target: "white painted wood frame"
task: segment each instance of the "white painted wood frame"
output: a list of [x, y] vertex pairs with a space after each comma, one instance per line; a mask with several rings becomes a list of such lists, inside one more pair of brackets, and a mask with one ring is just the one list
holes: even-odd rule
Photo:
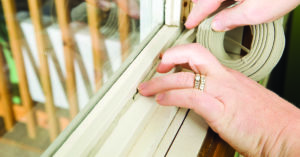
[[195, 156], [196, 157], [198, 154], [201, 148], [207, 133], [208, 127], [208, 126], [204, 119], [191, 110], [188, 114], [176, 137], [173, 142], [168, 152], [165, 156], [170, 157]]
[[[192, 42], [195, 38], [195, 34], [194, 30], [186, 30], [180, 37], [181, 30], [180, 25], [181, 11], [181, 0], [170, 1], [166, 1], [166, 23], [142, 51], [138, 57], [133, 62], [87, 116], [65, 141], [61, 147], [57, 150], [53, 156], [81, 156], [134, 156], [181, 156], [178, 152], [185, 153], [192, 155], [197, 155], [202, 145], [208, 127], [204, 120], [193, 112], [186, 109], [179, 109], [176, 107], [169, 107], [159, 106], [155, 101], [153, 97], [149, 98], [141, 96], [137, 93], [137, 88], [138, 84], [144, 81], [160, 74], [155, 73], [156, 66], [159, 61], [158, 56], [165, 49], [170, 47], [172, 43], [181, 44]], [[173, 15], [167, 18], [167, 14]], [[189, 145], [193, 147], [186, 147]]]
[[[75, 156], [142, 156], [173, 156], [182, 152], [197, 155], [202, 145], [208, 127], [201, 117], [192, 112], [187, 113], [187, 109], [181, 109], [179, 110], [175, 107], [166, 107], [160, 106], [155, 102], [154, 98], [143, 97], [136, 93], [136, 88], [139, 83], [146, 79], [150, 79], [154, 74], [158, 56], [161, 51], [170, 46], [174, 39], [178, 38], [175, 44], [190, 42], [194, 40], [194, 30], [186, 31], [179, 37], [178, 36], [181, 31], [178, 27], [172, 27], [164, 26], [150, 42], [137, 58], [107, 93], [94, 109], [72, 134], [54, 156], [64, 156], [68, 155]], [[166, 34], [171, 34], [166, 40]], [[156, 76], [162, 74], [155, 74]]]
[[164, 21], [164, 13], [165, 1], [163, 0], [140, 0], [140, 41], [143, 41], [152, 31], [155, 27], [163, 25]]
[[182, 4], [182, 0], [166, 0], [165, 11], [165, 24], [171, 26], [178, 26], [178, 28], [181, 24]]
[[161, 51], [170, 46], [171, 43], [177, 38], [181, 31], [181, 29], [177, 27], [173, 27], [163, 26], [161, 30], [157, 33], [136, 59], [128, 68], [124, 73], [99, 102], [86, 118], [82, 122], [77, 128], [69, 137], [62, 146], [55, 154], [54, 156], [87, 156], [91, 153], [93, 153], [93, 148], [101, 145], [116, 126], [116, 125], [122, 117], [122, 113], [126, 112], [127, 109], [130, 110], [130, 101], [136, 93], [136, 88], [140, 82], [142, 82], [145, 77], [153, 67], [158, 60], [158, 56]]

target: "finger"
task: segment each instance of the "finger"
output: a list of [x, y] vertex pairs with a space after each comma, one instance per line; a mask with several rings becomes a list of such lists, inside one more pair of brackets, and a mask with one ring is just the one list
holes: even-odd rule
[[167, 50], [162, 57], [161, 63], [159, 65], [157, 69], [158, 72], [164, 73], [169, 71], [176, 65], [185, 64], [187, 63], [194, 72], [203, 74], [207, 75], [210, 73], [219, 73], [225, 69], [222, 66], [218, 61], [208, 50], [197, 43], [192, 43], [194, 44], [183, 45], [177, 46]]
[[149, 96], [172, 89], [178, 89], [189, 88], [193, 88], [194, 84], [194, 80], [195, 74], [188, 72], [181, 72], [179, 73], [175, 73], [158, 77], [154, 78], [147, 82], [145, 82], [139, 85], [138, 90], [139, 88], [139, 93], [143, 95], [144, 96]]
[[223, 0], [197, 0], [195, 5], [189, 15], [185, 24], [186, 28], [190, 29], [195, 27], [203, 20], [209, 15], [218, 9]]
[[267, 2], [263, 2], [259, 5], [257, 5], [257, 1], [252, 1], [246, 0], [248, 1], [243, 1], [231, 8], [228, 8], [223, 10], [216, 15], [212, 23], [212, 29], [216, 31], [227, 31], [235, 28], [239, 26], [252, 25], [254, 25], [262, 23], [271, 21], [276, 19], [279, 17], [272, 13], [274, 12], [271, 8], [269, 4], [264, 4]]
[[213, 122], [219, 119], [220, 119], [224, 112], [224, 106], [220, 101], [213, 97], [208, 94], [207, 94], [196, 89], [180, 89], [176, 90], [173, 90], [158, 94], [156, 97], [156, 100], [159, 104], [169, 106], [175, 106], [193, 109], [193, 110], [207, 120], [208, 123]]
[[[195, 86], [194, 85], [195, 74], [190, 72], [178, 72], [180, 73], [175, 73], [162, 76], [156, 77], [146, 82], [140, 84], [138, 88], [140, 94], [144, 96], [151, 96], [159, 93], [169, 91], [167, 90], [182, 89], [191, 89]], [[227, 92], [230, 91], [230, 87], [227, 85], [229, 84], [236, 81], [231, 75], [230, 73], [226, 73], [218, 77], [205, 76], [204, 92], [209, 94], [214, 97], [218, 98], [225, 93], [229, 93]]]

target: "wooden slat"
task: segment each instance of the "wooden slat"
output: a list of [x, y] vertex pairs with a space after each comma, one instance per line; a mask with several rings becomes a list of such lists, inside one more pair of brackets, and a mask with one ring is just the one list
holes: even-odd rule
[[94, 73], [95, 75], [95, 87], [96, 85], [95, 91], [97, 91], [101, 88], [102, 84], [103, 70], [103, 64], [105, 60], [104, 55], [105, 53], [106, 55], [106, 48], [105, 46], [103, 37], [99, 30], [100, 30], [100, 22], [101, 20], [99, 14], [99, 10], [97, 6], [96, 5], [98, 0], [89, 0], [87, 4], [88, 21], [90, 32], [92, 42], [93, 54]]
[[1, 0], [4, 11], [5, 18], [7, 26], [10, 43], [14, 59], [16, 64], [19, 81], [20, 92], [22, 103], [26, 108], [27, 110], [28, 115], [27, 120], [27, 127], [29, 136], [33, 138], [36, 137], [36, 132], [35, 128], [36, 124], [34, 115], [34, 111], [32, 110], [33, 106], [33, 102], [30, 94], [29, 91], [26, 74], [22, 51], [22, 37], [20, 33], [21, 30], [16, 18], [16, 8], [14, 0]]
[[78, 102], [76, 92], [77, 92], [76, 87], [75, 69], [74, 62], [74, 57], [76, 49], [75, 44], [74, 38], [73, 38], [71, 29], [69, 25], [70, 21], [68, 11], [67, 0], [55, 0], [55, 4], [57, 13], [58, 20], [60, 27], [62, 35], [63, 44], [64, 50], [64, 55], [66, 70], [66, 82], [67, 88], [68, 100], [70, 108], [70, 114], [72, 119], [76, 116], [79, 111]]
[[56, 111], [54, 103], [51, 84], [49, 68], [48, 63], [47, 53], [48, 48], [47, 44], [48, 44], [44, 37], [45, 33], [46, 33], [43, 26], [42, 21], [42, 14], [40, 10], [40, 0], [28, 0], [30, 13], [33, 25], [34, 25], [36, 39], [38, 52], [39, 53], [40, 69], [39, 73], [41, 78], [41, 81], [46, 101], [45, 105], [47, 114], [48, 114], [49, 126], [50, 140], [53, 141], [58, 135], [60, 131], [59, 132], [59, 127], [58, 122], [56, 116]]
[[0, 104], [0, 109], [2, 116], [3, 116], [6, 130], [9, 131], [13, 128], [15, 121], [13, 112], [12, 107], [13, 104], [12, 103], [10, 92], [8, 88], [8, 78], [6, 75], [6, 70], [5, 72], [6, 67], [5, 62], [4, 55], [1, 45], [0, 48]]
[[229, 145], [224, 141], [215, 133], [209, 128], [201, 149], [198, 155], [198, 157], [233, 157], [235, 153], [235, 150]]
[[[130, 26], [130, 22], [129, 17], [125, 11], [120, 8], [118, 8], [118, 27], [120, 36], [121, 48], [122, 60], [124, 61], [127, 57], [129, 53], [130, 45], [129, 36]], [[122, 3], [127, 6], [122, 7], [124, 8], [128, 8], [128, 3], [127, 1], [126, 3]], [[126, 9], [128, 10], [130, 9]]]

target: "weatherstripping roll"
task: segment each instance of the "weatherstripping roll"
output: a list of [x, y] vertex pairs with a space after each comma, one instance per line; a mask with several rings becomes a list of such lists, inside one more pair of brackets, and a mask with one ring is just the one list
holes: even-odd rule
[[[211, 29], [211, 24], [213, 17], [210, 17], [202, 22], [198, 27], [197, 36], [197, 42], [201, 44], [210, 50], [212, 54], [214, 54], [222, 64], [228, 67], [241, 72], [252, 79], [258, 81], [262, 79], [268, 75], [276, 65], [282, 55], [284, 49], [285, 43], [285, 39], [283, 25], [282, 26], [283, 19], [280, 19], [273, 22], [257, 25], [250, 26], [251, 32], [253, 37], [250, 50], [243, 46], [238, 42], [225, 35], [225, 32], [216, 32]], [[231, 42], [236, 45], [240, 46], [247, 54], [243, 56], [234, 55], [227, 53], [224, 47], [224, 40]]]

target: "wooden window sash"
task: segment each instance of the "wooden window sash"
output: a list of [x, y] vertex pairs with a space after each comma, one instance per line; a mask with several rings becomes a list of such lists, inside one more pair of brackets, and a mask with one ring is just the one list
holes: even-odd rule
[[[114, 99], [112, 95], [119, 96], [115, 93], [120, 93], [120, 89], [128, 89], [128, 93], [121, 95], [122, 99], [131, 99], [136, 92], [136, 87], [145, 77], [149, 69], [153, 69], [154, 62], [157, 62], [157, 54], [160, 52], [171, 45], [169, 44], [176, 40], [181, 31], [180, 26], [180, 18], [182, 0], [177, 0], [176, 2], [168, 1], [165, 5], [165, 17], [166, 25], [162, 27], [154, 37], [135, 60], [134, 54], [126, 61], [127, 63], [111, 81], [108, 82], [96, 95], [84, 109], [72, 122], [59, 137], [46, 151], [42, 156], [49, 156], [54, 154], [54, 156], [68, 155], [72, 154], [75, 156], [88, 156], [88, 153], [97, 154], [97, 151], [91, 151], [91, 149], [99, 147], [99, 139], [97, 142], [97, 137], [101, 139], [103, 134], [108, 133], [107, 129], [112, 129], [108, 128], [102, 130], [100, 126], [96, 127], [103, 131], [97, 135], [95, 134], [91, 135], [88, 130], [91, 130], [93, 124], [90, 120], [98, 121], [95, 118], [99, 109], [105, 110], [105, 107], [98, 107], [106, 103], [106, 107], [117, 102], [122, 112], [124, 108], [120, 107], [127, 101], [117, 101], [117, 98]], [[171, 119], [173, 123], [175, 115], [179, 113], [177, 108], [169, 109], [165, 109], [156, 106], [150, 115], [150, 120], [149, 124], [157, 125], [155, 119], [163, 115], [162, 113], [167, 113], [170, 115], [164, 123], [168, 124]], [[111, 120], [115, 120], [119, 113], [115, 112], [116, 115], [105, 113], [109, 116], [99, 115], [97, 116], [103, 117], [109, 121]], [[134, 81], [127, 76], [137, 76], [131, 73], [138, 73], [139, 77]], [[134, 148], [127, 149], [127, 153], [134, 154]], [[122, 87], [126, 84], [126, 79], [128, 84], [130, 84], [131, 89]], [[139, 68], [139, 72], [132, 70], [129, 72], [132, 67]], [[147, 127], [151, 129], [152, 125], [147, 125]], [[167, 25], [177, 26], [175, 27], [168, 27]], [[108, 122], [105, 126], [111, 126]], [[131, 65], [126, 70], [126, 68], [130, 63]], [[84, 143], [90, 141], [87, 139], [90, 139], [91, 143]], [[119, 77], [120, 77], [116, 83], [115, 80]], [[144, 101], [144, 97], [139, 101]], [[140, 52], [141, 51], [136, 51], [136, 54]], [[128, 101], [128, 103], [132, 103], [132, 101]], [[162, 124], [160, 126], [168, 126]], [[89, 138], [84, 138], [86, 135]], [[81, 149], [79, 152], [77, 148]], [[151, 40], [151, 37], [147, 38]], [[143, 64], [138, 66], [137, 64]], [[143, 132], [144, 135], [147, 132]], [[84, 137], [81, 137], [84, 133]], [[145, 142], [145, 140], [139, 140]], [[161, 21], [160, 17], [158, 20]], [[123, 71], [124, 73], [120, 76]], [[151, 57], [149, 58], [149, 53]], [[91, 138], [96, 136], [96, 138]]]
[[[170, 41], [174, 40], [180, 32], [180, 28], [164, 26], [145, 48], [138, 57], [100, 101], [95, 108], [72, 134], [54, 156], [63, 156], [67, 155], [78, 156], [102, 156], [106, 155], [113, 156], [151, 156], [152, 154], [156, 156], [176, 156], [183, 154], [197, 155], [201, 147], [207, 132], [208, 126], [202, 118], [193, 112], [185, 109], [179, 109], [175, 107], [167, 107], [159, 106], [155, 101], [153, 97], [149, 98], [140, 96], [135, 91], [138, 84], [143, 80], [151, 78], [155, 70], [155, 65], [157, 61], [157, 57], [160, 51], [166, 48], [165, 45], [170, 45]], [[193, 39], [194, 31], [188, 31], [178, 38], [176, 44], [189, 42]], [[173, 34], [173, 37], [165, 38], [165, 34]], [[161, 42], [161, 38], [165, 39], [164, 43]], [[157, 48], [153, 52], [153, 45]], [[156, 43], [160, 41], [160, 44]]]
[[[58, 156], [71, 155], [80, 156], [90, 152], [91, 150], [103, 136], [106, 133], [108, 133], [112, 123], [118, 117], [120, 112], [126, 107], [126, 103], [135, 95], [137, 86], [144, 78], [148, 73], [157, 60], [159, 53], [169, 46], [178, 36], [182, 30], [178, 27], [173, 27], [163, 26], [161, 29], [153, 38], [140, 54], [127, 69], [124, 73], [105, 95], [88, 115], [79, 125], [69, 137], [63, 144], [54, 156]], [[100, 121], [104, 123], [97, 125], [94, 125], [100, 122]]]
[[144, 49], [149, 42], [156, 34], [161, 28], [161, 26], [158, 26], [153, 29], [152, 33], [147, 36], [140, 44], [128, 57], [121, 66], [112, 76], [102, 87], [99, 91], [94, 94], [94, 95], [87, 104], [78, 114], [64, 130], [59, 135], [46, 150], [42, 155], [44, 157], [52, 156], [61, 146], [65, 141], [81, 123], [88, 115], [111, 87], [135, 59], [140, 52]]

